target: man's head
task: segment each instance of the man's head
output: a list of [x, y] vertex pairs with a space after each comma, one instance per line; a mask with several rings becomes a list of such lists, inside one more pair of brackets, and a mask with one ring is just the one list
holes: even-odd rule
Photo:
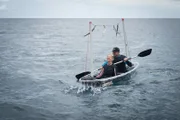
[[118, 56], [120, 53], [120, 49], [118, 47], [114, 47], [112, 51], [112, 52], [114, 56]]
[[107, 61], [110, 62], [114, 61], [113, 60], [113, 57], [110, 53], [107, 57]]

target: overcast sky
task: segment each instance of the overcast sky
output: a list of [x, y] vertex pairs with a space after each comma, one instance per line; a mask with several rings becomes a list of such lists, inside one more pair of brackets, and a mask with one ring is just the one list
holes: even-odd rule
[[9, 17], [18, 18], [123, 18], [121, 17], [130, 18], [180, 18], [180, 0], [0, 0], [0, 18], [5, 18]]

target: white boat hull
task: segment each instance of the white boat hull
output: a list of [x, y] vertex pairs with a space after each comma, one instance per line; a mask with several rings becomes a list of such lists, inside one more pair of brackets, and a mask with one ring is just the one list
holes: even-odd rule
[[97, 85], [95, 84], [99, 85], [111, 82], [113, 84], [121, 81], [125, 78], [130, 75], [138, 68], [139, 64], [138, 62], [134, 62], [134, 64], [133, 62], [134, 66], [128, 69], [130, 69], [128, 72], [120, 74], [121, 75], [118, 75], [111, 77], [101, 79], [87, 80], [83, 80], [81, 77], [79, 81], [80, 82], [83, 84], [85, 84], [92, 85], [90, 84], [95, 85]]

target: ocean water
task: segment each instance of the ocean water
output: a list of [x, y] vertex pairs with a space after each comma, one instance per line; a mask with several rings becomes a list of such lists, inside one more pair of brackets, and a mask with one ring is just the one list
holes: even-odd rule
[[97, 25], [107, 25], [106, 32], [102, 26], [97, 26], [92, 36], [93, 40], [94, 66], [96, 69], [101, 65], [114, 46], [120, 47], [123, 55], [124, 49], [122, 29], [119, 30], [121, 34], [116, 37], [115, 33], [111, 25], [116, 25], [120, 22], [120, 28], [122, 28], [121, 19], [0, 19], [0, 120], [91, 120], [176, 120], [180, 120], [180, 30], [180, 19], [125, 19], [125, 26], [131, 54], [131, 56], [135, 56], [141, 51], [150, 48], [154, 49], [152, 53], [149, 57], [133, 59], [141, 64], [135, 74], [126, 82], [115, 86], [101, 87], [96, 88], [92, 87], [86, 87], [76, 82], [75, 75], [85, 70], [86, 61], [88, 37], [83, 37], [88, 31], [88, 22], [91, 21]]

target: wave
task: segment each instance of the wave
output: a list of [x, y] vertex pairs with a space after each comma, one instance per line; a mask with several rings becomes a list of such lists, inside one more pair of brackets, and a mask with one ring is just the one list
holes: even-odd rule
[[99, 87], [87, 86], [82, 85], [78, 86], [69, 86], [67, 87], [63, 90], [65, 94], [69, 94], [80, 95], [94, 95], [92, 96], [100, 94], [105, 90], [108, 88], [106, 87]]

